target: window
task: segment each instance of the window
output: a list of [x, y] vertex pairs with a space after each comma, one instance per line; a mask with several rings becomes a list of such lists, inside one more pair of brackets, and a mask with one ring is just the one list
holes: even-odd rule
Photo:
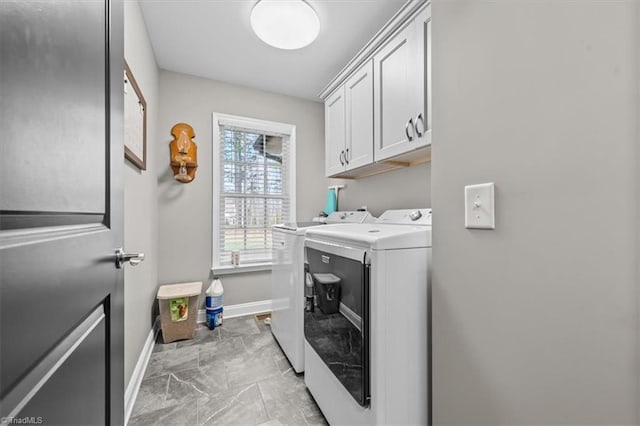
[[[295, 221], [295, 126], [291, 125], [213, 113], [213, 269], [219, 272], [227, 270], [267, 269], [271, 261], [271, 228], [273, 224]], [[231, 252], [240, 251], [240, 267], [231, 267]]]

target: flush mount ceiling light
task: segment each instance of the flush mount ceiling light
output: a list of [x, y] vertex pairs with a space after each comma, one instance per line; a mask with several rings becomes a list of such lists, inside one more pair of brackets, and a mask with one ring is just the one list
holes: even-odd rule
[[260, 0], [253, 8], [251, 14], [251, 26], [258, 37], [267, 44], [277, 48], [289, 50], [298, 49], [306, 46], [313, 42], [319, 34], [320, 24], [318, 16], [311, 6], [302, 0]]

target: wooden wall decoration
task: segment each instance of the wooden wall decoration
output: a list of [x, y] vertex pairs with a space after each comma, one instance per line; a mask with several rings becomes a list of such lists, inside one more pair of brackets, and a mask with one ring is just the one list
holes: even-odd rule
[[192, 140], [195, 136], [194, 130], [189, 124], [183, 123], [178, 123], [172, 127], [171, 132], [174, 138], [170, 145], [170, 163], [175, 179], [182, 183], [188, 183], [194, 180], [197, 167], [197, 144]]
[[125, 60], [124, 81], [124, 116], [125, 138], [124, 142], [125, 158], [142, 170], [146, 170], [146, 162], [147, 148], [146, 144], [147, 108], [146, 102], [129, 66]]

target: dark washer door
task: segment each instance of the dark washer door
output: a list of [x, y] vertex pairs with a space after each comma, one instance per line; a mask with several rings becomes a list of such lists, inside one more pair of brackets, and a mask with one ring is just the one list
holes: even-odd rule
[[[370, 352], [369, 341], [370, 317], [370, 300], [369, 295], [370, 267], [365, 261], [365, 250], [342, 248], [345, 253], [339, 254], [330, 251], [331, 247], [321, 250], [316, 242], [307, 240], [305, 250], [309, 271], [314, 281], [314, 289], [318, 306], [314, 307], [313, 312], [304, 311], [304, 333], [306, 341], [354, 399], [361, 406], [368, 406], [370, 401]], [[336, 284], [322, 284], [319, 279], [322, 274], [331, 274], [340, 281]], [[346, 254], [347, 250], [353, 254]]]
[[68, 425], [123, 424], [123, 273], [115, 267], [114, 251], [122, 243], [122, 210], [123, 22], [121, 2], [104, 0], [42, 1], [21, 1], [1, 0], [0, 7], [0, 231], [0, 414], [3, 422], [32, 423]]

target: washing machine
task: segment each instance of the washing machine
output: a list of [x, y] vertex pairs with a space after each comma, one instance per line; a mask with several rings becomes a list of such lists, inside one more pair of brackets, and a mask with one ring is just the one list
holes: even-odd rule
[[430, 336], [431, 209], [388, 210], [373, 223], [311, 228], [306, 232], [305, 249], [309, 272], [312, 277], [318, 303], [313, 312], [304, 312], [305, 383], [330, 424], [430, 424]]
[[325, 220], [326, 223], [314, 222], [302, 222], [274, 225], [272, 229], [272, 254], [273, 261], [271, 279], [272, 302], [271, 331], [289, 360], [294, 370], [298, 373], [304, 371], [303, 319], [305, 299], [304, 293], [305, 279], [304, 239], [306, 231], [319, 225], [344, 226], [348, 224], [372, 222], [375, 218], [367, 211], [339, 211], [330, 214]]

